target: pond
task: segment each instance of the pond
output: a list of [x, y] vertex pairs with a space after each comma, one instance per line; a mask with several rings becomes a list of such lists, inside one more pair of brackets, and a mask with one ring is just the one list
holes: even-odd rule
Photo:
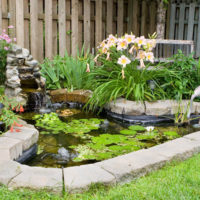
[[107, 119], [103, 116], [98, 116], [91, 113], [86, 113], [79, 109], [63, 108], [47, 114], [40, 114], [32, 112], [24, 113], [21, 117], [28, 122], [36, 126], [40, 133], [38, 143], [38, 151], [36, 156], [30, 161], [27, 164], [31, 166], [56, 167], [66, 167], [92, 163], [124, 154], [146, 148], [177, 138], [195, 131], [200, 130], [200, 128], [194, 128], [193, 126], [181, 127], [172, 126], [148, 127], [137, 125], [124, 124], [112, 121], [112, 119]]

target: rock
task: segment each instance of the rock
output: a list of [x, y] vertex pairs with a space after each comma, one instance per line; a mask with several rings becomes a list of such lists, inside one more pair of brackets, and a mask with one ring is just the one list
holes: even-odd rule
[[16, 75], [13, 76], [9, 79], [7, 79], [6, 84], [8, 86], [12, 88], [16, 88], [20, 86], [20, 80], [18, 76]]
[[37, 72], [41, 70], [40, 69], [38, 66], [33, 68], [33, 72]]
[[13, 57], [7, 56], [7, 64], [11, 65], [15, 65], [13, 66], [18, 65], [18, 59], [15, 57]]
[[25, 188], [29, 188], [37, 190], [45, 190], [58, 193], [60, 192], [61, 194], [63, 186], [62, 181], [62, 169], [52, 168], [32, 167], [25, 167], [27, 168], [23, 168], [21, 173], [15, 177], [9, 182], [8, 186], [10, 189]]
[[19, 141], [22, 141], [23, 147], [22, 145], [23, 151], [24, 151], [28, 149], [38, 141], [39, 132], [34, 128], [22, 127], [18, 127], [18, 128], [20, 131], [20, 133], [16, 132], [12, 132], [8, 131], [1, 136], [15, 139], [21, 140]]
[[[189, 101], [187, 100], [182, 100], [182, 102], [180, 102], [173, 100], [160, 100], [153, 102], [149, 102], [145, 101], [146, 109], [146, 115], [153, 115], [157, 116], [166, 115], [172, 115], [176, 114], [180, 108], [182, 112], [186, 112], [188, 107]], [[193, 106], [192, 113], [194, 113], [196, 109], [195, 106]]]
[[22, 48], [22, 55], [26, 58], [28, 58], [30, 54], [29, 50], [24, 48]]
[[35, 78], [40, 78], [41, 76], [40, 72], [34, 72], [33, 75]]
[[10, 48], [10, 53], [16, 54], [15, 55], [23, 53], [22, 52], [22, 48], [20, 46], [16, 45], [12, 45], [11, 50]]
[[21, 80], [33, 80], [34, 78], [33, 74], [29, 73], [25, 73], [27, 74], [20, 74], [19, 77]]
[[5, 89], [5, 95], [9, 97], [14, 97], [19, 95], [22, 90], [20, 87], [15, 88], [11, 88], [7, 87]]
[[130, 101], [123, 98], [120, 98], [115, 101], [113, 101], [107, 104], [105, 108], [109, 110], [114, 113], [120, 114], [133, 115], [141, 115], [145, 113], [145, 107], [143, 103], [141, 102]]
[[26, 65], [30, 67], [34, 67], [38, 65], [38, 61], [34, 60], [30, 61], [26, 60], [25, 62], [25, 66]]
[[20, 140], [11, 138], [3, 137], [1, 135], [0, 140], [0, 160], [12, 160], [16, 159], [20, 156], [22, 155], [22, 142]]
[[23, 73], [32, 73], [33, 71], [33, 67], [24, 66], [20, 66], [19, 68], [18, 66], [18, 70], [20, 74]]
[[104, 184], [114, 184], [115, 182], [115, 177], [110, 173], [102, 169], [98, 166], [92, 165], [83, 165], [81, 166], [73, 167], [69, 167], [64, 169], [64, 183], [66, 191], [73, 192], [78, 192], [83, 190], [84, 189], [88, 189], [91, 184], [103, 183]]
[[14, 76], [18, 76], [19, 72], [18, 74], [18, 70], [17, 67], [12, 67], [14, 68], [7, 69], [6, 72], [6, 78], [9, 79], [10, 79]]
[[33, 59], [32, 55], [29, 55], [26, 59], [26, 61], [32, 61]]
[[40, 79], [40, 87], [43, 88], [44, 88], [46, 83], [46, 79], [45, 78], [41, 76]]
[[23, 58], [18, 58], [18, 66], [21, 66], [25, 64], [25, 59]]
[[65, 89], [58, 89], [60, 90], [55, 90], [50, 92], [50, 95], [53, 103], [66, 102], [71, 102], [86, 103], [90, 97], [92, 92], [88, 90], [75, 90], [72, 92], [67, 92], [67, 90]]
[[7, 161], [0, 164], [0, 183], [5, 185], [7, 186], [11, 179], [12, 179], [18, 175], [22, 172], [22, 165], [19, 164], [19, 163], [12, 161]]

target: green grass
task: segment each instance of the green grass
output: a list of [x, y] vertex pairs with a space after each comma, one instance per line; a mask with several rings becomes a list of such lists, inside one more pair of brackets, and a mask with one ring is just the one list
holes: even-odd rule
[[3, 200], [24, 200], [28, 199], [41, 200], [55, 200], [59, 199], [66, 200], [155, 200], [195, 200], [200, 199], [200, 172], [199, 168], [200, 164], [200, 154], [199, 154], [188, 160], [181, 163], [173, 163], [169, 165], [158, 171], [154, 172], [149, 175], [136, 180], [122, 186], [119, 185], [114, 187], [93, 186], [89, 191], [82, 194], [65, 195], [65, 197], [61, 197], [57, 196], [44, 192], [35, 192], [28, 190], [18, 190], [10, 191], [4, 187], [0, 187], [0, 199]]

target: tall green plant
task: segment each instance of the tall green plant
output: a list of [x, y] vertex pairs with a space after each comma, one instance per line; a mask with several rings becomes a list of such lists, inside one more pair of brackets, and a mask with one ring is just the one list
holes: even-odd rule
[[[157, 83], [156, 79], [165, 75], [165, 70], [158, 69], [150, 70], [148, 65], [142, 69], [138, 69], [138, 61], [131, 62], [131, 64], [127, 65], [125, 69], [125, 77], [126, 78], [122, 79], [121, 74], [121, 67], [115, 63], [110, 61], [106, 61], [104, 65], [96, 69], [89, 75], [93, 77], [94, 82], [91, 82], [91, 87], [93, 86], [94, 91], [92, 96], [88, 103], [90, 105], [90, 109], [93, 109], [98, 106], [103, 107], [107, 103], [119, 97], [123, 97], [130, 100], [139, 101], [143, 101], [147, 100], [149, 101], [158, 99], [165, 98], [165, 94], [162, 89]], [[149, 83], [150, 80], [154, 80], [155, 86], [154, 90], [151, 89]]]
[[86, 88], [87, 83], [89, 80], [87, 74], [88, 76], [87, 69], [87, 64], [89, 64], [91, 71], [94, 67], [94, 62], [91, 56], [92, 55], [87, 54], [84, 56], [82, 50], [81, 53], [77, 54], [77, 58], [70, 56], [66, 52], [64, 57], [58, 56], [60, 55], [55, 56], [53, 60], [45, 59], [44, 63], [41, 65], [42, 69], [41, 71], [43, 76], [46, 78], [47, 88], [50, 89], [55, 89], [66, 88], [70, 91], [72, 91], [75, 89], [81, 89]]

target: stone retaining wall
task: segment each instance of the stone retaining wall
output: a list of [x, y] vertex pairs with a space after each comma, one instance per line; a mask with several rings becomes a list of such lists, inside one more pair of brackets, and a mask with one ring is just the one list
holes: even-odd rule
[[164, 166], [165, 164], [174, 160], [184, 160], [195, 154], [200, 152], [200, 132], [193, 133], [183, 137], [146, 149], [141, 150], [96, 163], [73, 167], [63, 168], [65, 169], [53, 168], [32, 167], [20, 164], [14, 161], [12, 161], [22, 154], [22, 152], [34, 144], [38, 137], [38, 131], [31, 125], [24, 124], [23, 128], [20, 128], [22, 132], [18, 133], [12, 133], [8, 132], [0, 137], [0, 184], [5, 184], [9, 189], [28, 188], [38, 190], [44, 189], [51, 192], [60, 193], [63, 191], [63, 184], [67, 192], [76, 192], [88, 189], [91, 184], [102, 183], [100, 184], [111, 185], [118, 183], [124, 183], [144, 175], [154, 170], [156, 170]]

